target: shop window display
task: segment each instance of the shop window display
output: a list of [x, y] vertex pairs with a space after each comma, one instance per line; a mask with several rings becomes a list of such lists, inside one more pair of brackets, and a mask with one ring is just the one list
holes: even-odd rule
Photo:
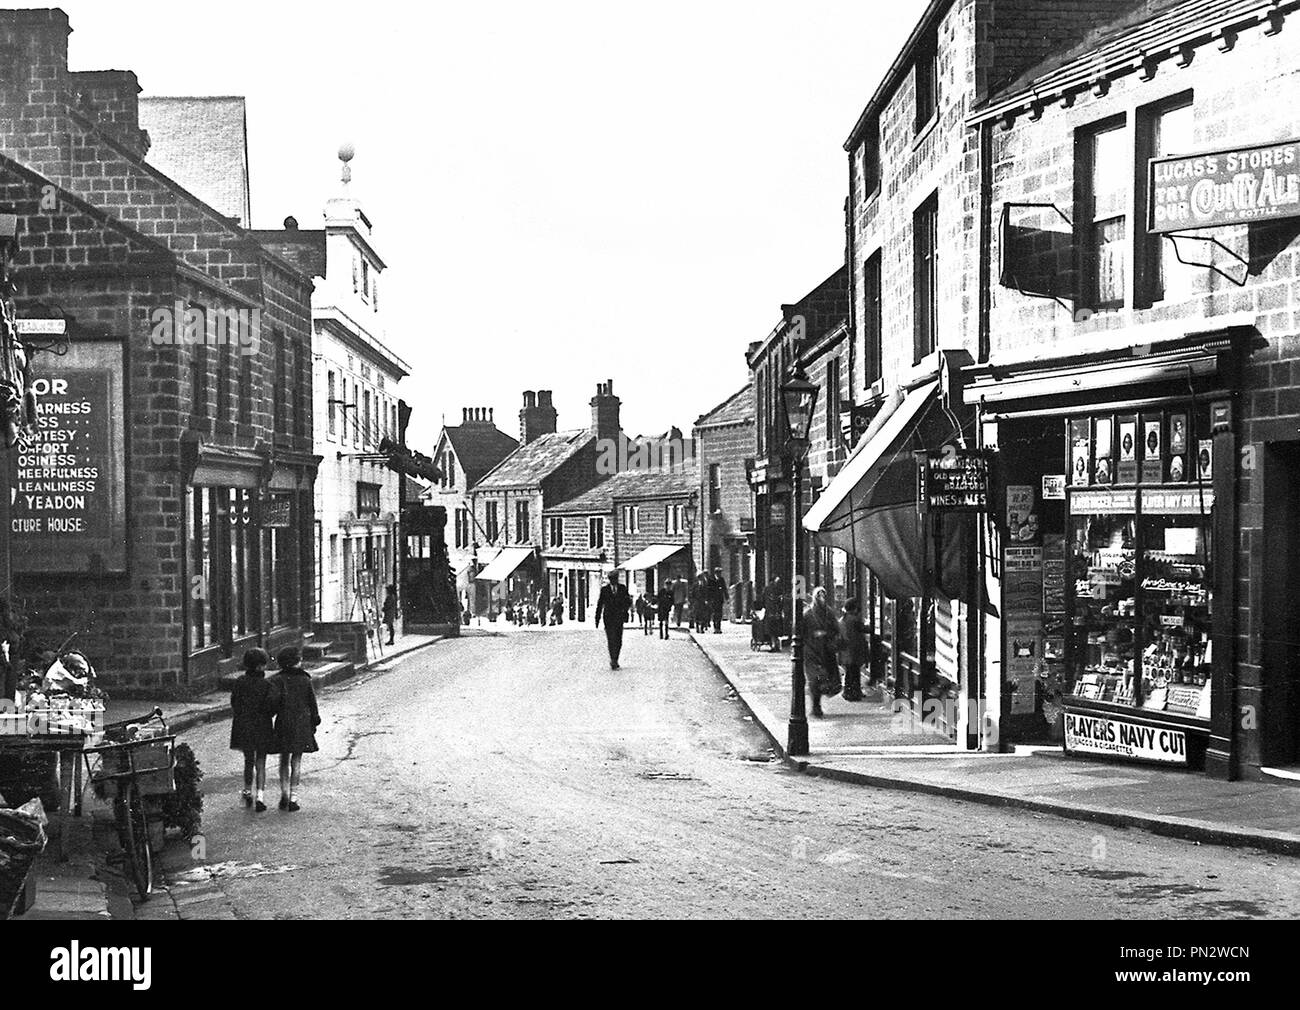
[[1134, 694], [1136, 631], [1136, 517], [1132, 515], [1080, 515], [1071, 517], [1072, 570], [1075, 581], [1075, 605], [1072, 623], [1074, 643], [1074, 695], [1080, 698], [1131, 704]]
[[[1070, 487], [1068, 528], [1071, 600], [1067, 695], [1078, 703], [1094, 702], [1208, 721], [1213, 654], [1212, 623], [1211, 519], [1213, 503], [1206, 442], [1192, 441], [1188, 413], [1177, 410], [1124, 417], [1071, 419], [1066, 430], [1073, 476], [1087, 487]], [[1097, 488], [1111, 478], [1109, 460], [1118, 447], [1119, 482], [1131, 487]]]

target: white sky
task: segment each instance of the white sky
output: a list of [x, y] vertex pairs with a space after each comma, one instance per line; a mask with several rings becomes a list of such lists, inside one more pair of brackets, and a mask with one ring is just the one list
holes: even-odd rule
[[586, 426], [597, 381], [613, 378], [626, 431], [647, 434], [690, 423], [747, 381], [743, 352], [778, 321], [780, 304], [800, 298], [841, 263], [848, 160], [840, 145], [926, 4], [921, 0], [819, 0], [779, 3], [668, 0], [654, 4], [576, 2], [356, 2], [69, 0], [71, 68], [135, 70], [145, 95], [245, 95], [248, 105], [253, 225], [278, 228], [287, 214], [314, 228], [338, 178], [337, 147], [344, 138], [356, 144], [353, 187], [375, 225], [375, 244], [389, 266], [380, 289], [389, 342], [413, 367], [401, 393], [414, 407], [410, 444], [427, 452], [443, 416], [458, 424], [461, 406], [495, 406], [498, 426], [516, 436], [522, 389], [553, 388], [561, 428]]

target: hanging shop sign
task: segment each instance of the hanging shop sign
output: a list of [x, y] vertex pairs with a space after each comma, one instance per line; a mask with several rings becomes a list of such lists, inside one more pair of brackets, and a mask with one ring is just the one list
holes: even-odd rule
[[292, 500], [287, 498], [272, 498], [263, 504], [263, 520], [262, 525], [266, 528], [290, 528], [292, 524]]
[[1188, 764], [1188, 757], [1186, 733], [1182, 730], [1144, 725], [1096, 715], [1065, 712], [1064, 717], [1064, 745], [1067, 753], [1093, 754], [1123, 757], [1138, 760], [1184, 765]]
[[1277, 220], [1300, 216], [1300, 141], [1287, 141], [1272, 144], [1192, 155], [1152, 159], [1149, 165], [1148, 231], [1159, 234], [1199, 228]]
[[12, 563], [15, 572], [32, 573], [65, 572], [116, 573], [126, 572], [123, 346], [115, 342], [72, 343], [65, 356], [49, 360], [46, 372], [34, 384], [39, 396], [35, 435], [17, 451], [9, 454], [12, 504]]
[[987, 510], [989, 497], [989, 462], [987, 454], [983, 451], [946, 446], [938, 451], [919, 454], [921, 502], [922, 509], [943, 512], [977, 512]]

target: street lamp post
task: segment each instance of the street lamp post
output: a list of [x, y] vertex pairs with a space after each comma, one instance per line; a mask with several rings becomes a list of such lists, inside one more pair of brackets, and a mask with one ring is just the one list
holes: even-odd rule
[[795, 604], [791, 643], [792, 651], [791, 708], [788, 725], [787, 754], [794, 756], [805, 756], [809, 753], [808, 730], [805, 703], [805, 684], [801, 628], [803, 613], [803, 595], [800, 574], [799, 528], [802, 520], [801, 481], [802, 466], [809, 447], [809, 431], [819, 388], [810, 382], [798, 364], [781, 389], [788, 428], [787, 454], [793, 491], [792, 514], [792, 571], [791, 596]]

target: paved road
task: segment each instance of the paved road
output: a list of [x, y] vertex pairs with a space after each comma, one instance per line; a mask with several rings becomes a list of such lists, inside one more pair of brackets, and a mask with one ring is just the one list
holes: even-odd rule
[[628, 635], [622, 672], [609, 672], [600, 635], [574, 629], [535, 630], [446, 641], [322, 695], [321, 753], [306, 757], [301, 812], [253, 814], [238, 804], [241, 759], [227, 749], [227, 721], [188, 733], [206, 771], [205, 858], [197, 863], [173, 853], [170, 893], [149, 904], [150, 914], [189, 917], [622, 917], [828, 916], [1010, 917], [1294, 917], [1300, 914], [1300, 861], [1254, 851], [1223, 849], [1030, 814], [799, 776], [770, 759], [765, 740], [690, 642]]

